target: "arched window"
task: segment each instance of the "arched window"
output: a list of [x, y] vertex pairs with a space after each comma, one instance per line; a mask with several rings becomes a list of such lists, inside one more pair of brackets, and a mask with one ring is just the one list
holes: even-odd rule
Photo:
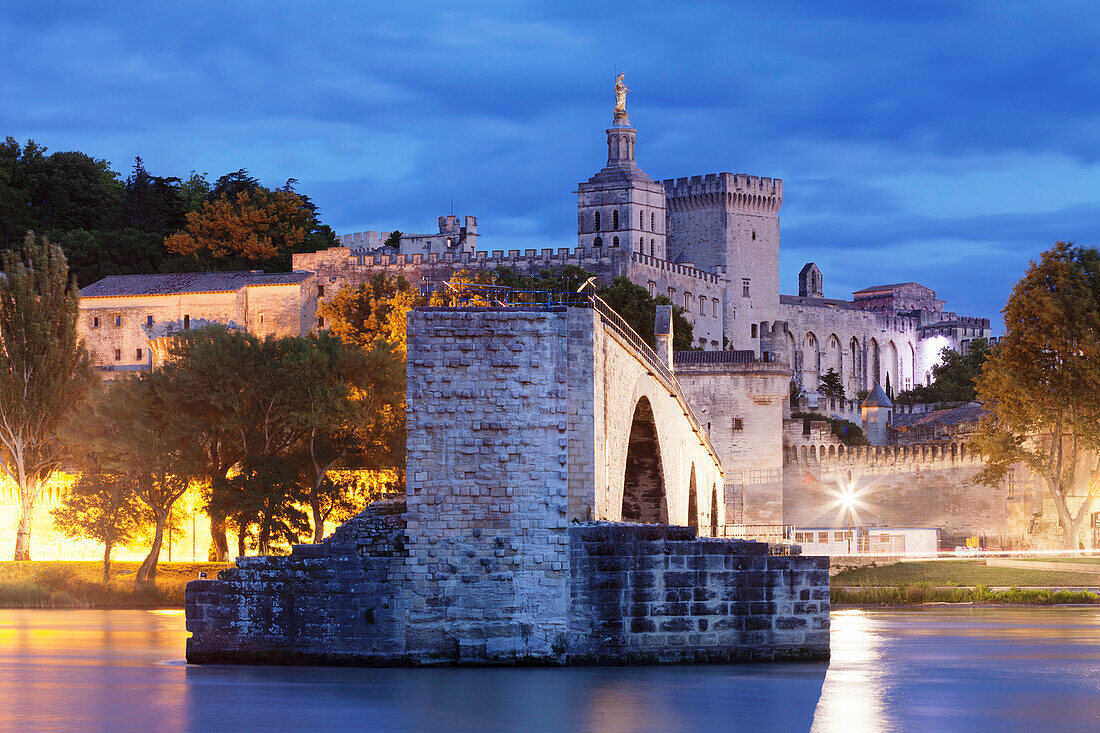
[[613, 239], [612, 246], [617, 247], [619, 246], [619, 239], [616, 235]]
[[640, 236], [639, 241], [639, 252], [644, 254], [644, 238]]
[[655, 231], [655, 213], [651, 212], [651, 231]]
[[650, 248], [650, 255], [651, 257], [655, 256], [655, 240], [651, 239]]
[[644, 230], [644, 211], [640, 211], [639, 214], [639, 228]]
[[617, 210], [614, 210], [612, 217], [612, 230], [619, 230], [619, 215]]
[[603, 245], [602, 237], [598, 236], [596, 236], [593, 242], [593, 246], [599, 247]]
[[598, 211], [594, 213], [594, 231], [599, 232], [601, 229], [601, 221], [600, 212]]

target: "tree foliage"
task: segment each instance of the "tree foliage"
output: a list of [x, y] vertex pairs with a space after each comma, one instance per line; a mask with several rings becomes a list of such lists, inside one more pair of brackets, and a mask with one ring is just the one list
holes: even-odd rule
[[64, 453], [64, 447], [57, 430], [71, 408], [83, 399], [94, 379], [90, 358], [77, 332], [78, 296], [61, 249], [40, 238], [28, 235], [21, 250], [7, 250], [0, 255], [3, 272], [0, 278], [0, 468], [19, 488], [21, 512], [15, 547], [15, 560], [30, 560], [30, 536], [33, 511], [43, 486], [60, 466]]
[[1100, 252], [1059, 242], [1030, 265], [1013, 290], [1004, 311], [1006, 334], [994, 347], [977, 380], [977, 395], [990, 411], [980, 422], [975, 444], [988, 459], [979, 480], [995, 484], [1019, 461], [1041, 478], [1057, 510], [1065, 548], [1077, 549], [1079, 533], [1090, 513], [1100, 481], [1100, 333]]
[[85, 538], [104, 544], [103, 580], [105, 584], [109, 582], [112, 551], [116, 546], [129, 544], [139, 537], [147, 523], [147, 514], [138, 498], [135, 476], [85, 470], [63, 497], [59, 505], [51, 511], [55, 528], [65, 536], [74, 539]]
[[371, 280], [356, 287], [342, 287], [333, 297], [319, 306], [318, 314], [324, 318], [330, 332], [346, 343], [362, 348], [368, 348], [379, 339], [386, 341], [403, 356], [406, 350], [406, 321], [408, 312], [424, 302], [418, 291], [401, 277], [393, 278], [377, 274]]
[[898, 393], [896, 401], [902, 404], [932, 404], [944, 402], [969, 402], [977, 399], [976, 380], [990, 354], [990, 346], [988, 340], [979, 338], [971, 341], [965, 354], [948, 347], [943, 348], [940, 353], [940, 362], [932, 368], [933, 380], [932, 385], [917, 385], [912, 389]]
[[821, 376], [818, 392], [824, 396], [833, 399], [845, 399], [845, 390], [843, 385], [841, 375], [835, 369], [830, 367], [825, 374]]

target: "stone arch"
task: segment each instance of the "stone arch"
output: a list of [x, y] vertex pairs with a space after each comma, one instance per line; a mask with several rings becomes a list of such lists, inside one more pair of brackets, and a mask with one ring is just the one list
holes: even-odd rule
[[651, 404], [648, 397], [643, 396], [638, 399], [635, 407], [628, 440], [621, 516], [623, 521], [643, 523], [668, 523], [668, 506], [661, 450]]
[[618, 235], [613, 237], [612, 246], [617, 248], [620, 244]]
[[842, 365], [842, 357], [841, 344], [837, 335], [833, 333], [826, 339], [826, 354], [824, 366], [826, 370], [831, 368], [843, 378]]
[[880, 350], [878, 342], [875, 338], [871, 338], [868, 343], [868, 352], [867, 356], [868, 368], [868, 378], [866, 388], [871, 390], [876, 382], [881, 385], [883, 383], [880, 359]]
[[802, 376], [802, 387], [807, 392], [813, 392], [817, 390], [820, 371], [820, 356], [818, 339], [813, 332], [808, 331], [803, 338], [802, 349], [803, 353]]
[[852, 337], [849, 342], [848, 346], [849, 354], [849, 368], [847, 376], [847, 381], [848, 387], [847, 391], [848, 395], [853, 396], [861, 389], [862, 381], [860, 377], [861, 359], [860, 345], [857, 337]]
[[801, 454], [802, 460], [804, 463], [807, 459], [807, 448], [804, 444], [802, 447], [801, 445]]
[[901, 371], [899, 363], [900, 359], [899, 351], [894, 341], [890, 340], [886, 346], [885, 363], [885, 374], [889, 375], [891, 388], [895, 393], [901, 389], [900, 383]]
[[596, 236], [593, 241], [593, 245], [597, 247], [598, 247], [602, 246], [603, 242], [602, 237], [600, 236]]
[[700, 525], [699, 518], [699, 511], [695, 465], [693, 462], [690, 469], [690, 474], [688, 490], [687, 515], [687, 526], [698, 529]]

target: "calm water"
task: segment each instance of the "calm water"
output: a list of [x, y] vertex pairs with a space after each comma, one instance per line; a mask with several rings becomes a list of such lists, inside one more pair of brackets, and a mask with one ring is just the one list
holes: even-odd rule
[[109, 611], [0, 611], [0, 730], [318, 730], [346, 728], [407, 731], [568, 730], [613, 732], [638, 730], [871, 731], [1100, 730], [1100, 611], [1091, 609], [986, 609], [937, 607], [929, 610], [840, 611], [833, 614], [833, 660], [828, 664], [789, 664], [692, 667], [530, 669], [367, 669], [188, 667], [181, 662], [186, 635], [181, 612]]

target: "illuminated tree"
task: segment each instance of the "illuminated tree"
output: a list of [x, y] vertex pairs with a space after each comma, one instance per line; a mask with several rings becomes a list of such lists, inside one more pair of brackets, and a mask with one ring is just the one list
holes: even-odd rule
[[139, 536], [148, 522], [143, 503], [138, 499], [136, 478], [131, 475], [85, 471], [64, 496], [59, 506], [51, 512], [57, 530], [70, 539], [86, 538], [104, 544], [103, 581], [106, 585], [110, 580], [111, 557], [114, 547], [129, 544]]
[[[1006, 334], [995, 346], [977, 381], [978, 398], [991, 410], [980, 422], [975, 445], [988, 458], [979, 480], [994, 485], [1019, 461], [1040, 477], [1056, 509], [1065, 549], [1077, 549], [1079, 533], [1091, 510], [1100, 482], [1100, 351], [1100, 252], [1059, 242], [1030, 265], [1013, 290], [1004, 311]], [[1070, 506], [1073, 497], [1081, 497], [1076, 507]]]
[[383, 339], [403, 356], [406, 350], [406, 320], [408, 312], [425, 302], [418, 291], [401, 277], [391, 278], [378, 274], [369, 281], [354, 288], [348, 287], [341, 288], [330, 300], [322, 303], [317, 313], [325, 319], [329, 331], [346, 343], [368, 349], [377, 339]]
[[21, 251], [6, 250], [0, 256], [3, 272], [0, 278], [0, 469], [14, 482], [19, 490], [21, 509], [14, 554], [16, 560], [30, 560], [31, 526], [34, 508], [43, 486], [60, 466], [65, 447], [58, 435], [58, 427], [72, 407], [82, 401], [94, 379], [89, 357], [77, 332], [78, 296], [61, 249], [29, 234]]

